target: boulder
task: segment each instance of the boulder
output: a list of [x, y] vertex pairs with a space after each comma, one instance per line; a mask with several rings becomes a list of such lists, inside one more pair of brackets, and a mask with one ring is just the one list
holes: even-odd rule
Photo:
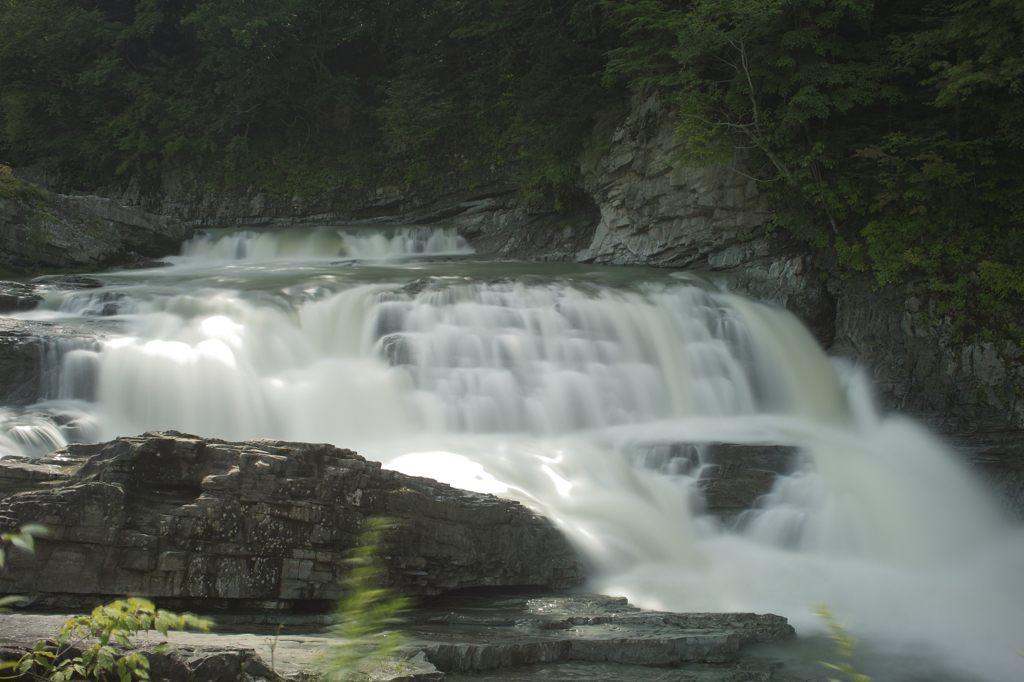
[[44, 298], [36, 292], [36, 287], [31, 284], [9, 281], [0, 281], [0, 313], [31, 310]]
[[[525, 587], [566, 588], [582, 583], [584, 572], [562, 532], [518, 503], [459, 490], [429, 479], [406, 476], [332, 445], [260, 440], [233, 443], [172, 432], [152, 433], [95, 445], [71, 445], [35, 463], [48, 471], [26, 471], [24, 462], [12, 462], [9, 477], [23, 488], [36, 477], [39, 489], [7, 495], [0, 503], [0, 530], [6, 531], [27, 523], [43, 523], [52, 529], [52, 538], [38, 542], [35, 554], [14, 554], [0, 580], [0, 593], [40, 593], [37, 605], [68, 606], [104, 601], [127, 594], [144, 595], [167, 605], [209, 611], [224, 608], [288, 609], [325, 607], [343, 595], [346, 553], [357, 543], [362, 522], [368, 517], [387, 516], [399, 522], [383, 561], [384, 583], [408, 594], [430, 595], [453, 589], [481, 587]], [[53, 468], [71, 473], [65, 480]]]
[[701, 447], [701, 460], [703, 465], [696, 484], [704, 496], [706, 510], [724, 520], [730, 520], [745, 510], [753, 508], [760, 497], [770, 492], [778, 475], [790, 474], [795, 470], [798, 456], [795, 448], [787, 446], [767, 445], [745, 445], [722, 443], [715, 443]]
[[791, 474], [798, 468], [799, 452], [793, 446], [720, 443], [650, 442], [636, 445], [636, 455], [645, 467], [670, 475], [686, 475], [696, 478], [696, 487], [700, 494], [700, 500], [695, 511], [711, 514], [730, 525], [742, 512], [756, 507], [759, 498], [770, 492], [778, 476]]

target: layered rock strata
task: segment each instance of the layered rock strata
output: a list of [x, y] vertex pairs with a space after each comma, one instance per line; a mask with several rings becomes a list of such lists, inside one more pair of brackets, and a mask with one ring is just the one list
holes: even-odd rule
[[356, 544], [364, 518], [388, 516], [399, 522], [384, 560], [385, 583], [408, 594], [436, 594], [446, 590], [475, 587], [570, 587], [583, 581], [583, 570], [563, 535], [548, 522], [517, 503], [458, 490], [432, 480], [401, 475], [335, 446], [260, 440], [234, 443], [165, 431], [93, 445], [71, 445], [33, 463], [12, 461], [7, 474], [9, 492], [0, 503], [0, 525], [5, 531], [33, 521], [49, 526], [53, 537], [38, 544], [35, 555], [15, 554], [0, 580], [0, 592], [41, 594], [38, 604], [56, 606], [90, 603], [128, 594], [146, 595], [165, 604], [205, 609], [232, 608], [286, 609], [302, 605], [325, 606], [343, 595], [346, 552]]
[[415, 645], [435, 667], [445, 672], [470, 672], [539, 664], [596, 663], [632, 666], [676, 666], [692, 663], [726, 664], [738, 660], [742, 646], [759, 642], [784, 641], [794, 636], [794, 630], [782, 616], [741, 613], [719, 614], [699, 613], [687, 614], [641, 611], [622, 598], [591, 595], [556, 597], [510, 597], [494, 603], [490, 609], [473, 611], [456, 601], [418, 615], [409, 633]]
[[139, 210], [99, 196], [68, 195], [50, 192], [42, 203], [0, 198], [0, 267], [21, 272], [37, 270], [41, 268], [84, 268], [99, 269], [134, 262], [141, 259], [166, 256], [179, 250], [181, 242], [191, 236], [194, 230], [177, 220]]

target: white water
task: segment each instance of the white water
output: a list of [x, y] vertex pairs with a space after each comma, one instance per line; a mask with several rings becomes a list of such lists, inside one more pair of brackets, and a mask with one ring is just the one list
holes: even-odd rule
[[[825, 602], [887, 662], [908, 652], [955, 675], [961, 669], [987, 680], [1024, 679], [1024, 661], [1013, 650], [1024, 645], [1024, 535], [1000, 521], [992, 500], [941, 442], [910, 421], [876, 414], [866, 382], [856, 369], [828, 359], [805, 329], [790, 314], [656, 271], [474, 262], [431, 264], [423, 258], [468, 250], [452, 233], [431, 234], [418, 227], [384, 234], [330, 230], [220, 234], [189, 242], [173, 268], [101, 275], [109, 285], [99, 290], [51, 293], [38, 310], [20, 316], [41, 319], [108, 317], [122, 322], [127, 332], [99, 348], [77, 347], [51, 351], [61, 370], [51, 376], [50, 402], [6, 417], [0, 452], [39, 453], [72, 437], [100, 439], [167, 428], [232, 439], [267, 437], [336, 443], [397, 469], [519, 499], [556, 520], [593, 564], [589, 589], [625, 595], [640, 606], [676, 610], [748, 610], [785, 614], [803, 634], [818, 629], [813, 606]], [[741, 533], [724, 532], [713, 518], [701, 515], [691, 475], [669, 445], [712, 442], [795, 445], [802, 449], [807, 466], [779, 483]], [[883, 667], [878, 679], [915, 679], [908, 675]], [[394, 263], [395, 256], [411, 254], [419, 260]]]
[[210, 261], [225, 260], [274, 260], [291, 258], [306, 259], [385, 259], [406, 257], [412, 255], [462, 255], [473, 253], [467, 242], [452, 229], [440, 229], [412, 226], [400, 226], [390, 230], [374, 229], [350, 229], [330, 227], [293, 228], [286, 231], [264, 230], [215, 230], [200, 235], [184, 244], [182, 254], [185, 259]]

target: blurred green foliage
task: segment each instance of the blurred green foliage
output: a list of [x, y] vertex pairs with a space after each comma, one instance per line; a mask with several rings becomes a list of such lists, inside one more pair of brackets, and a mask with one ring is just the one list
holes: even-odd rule
[[372, 517], [364, 520], [357, 543], [348, 559], [344, 598], [337, 604], [334, 615], [335, 623], [331, 627], [332, 638], [321, 654], [318, 665], [322, 678], [328, 682], [345, 682], [367, 678], [367, 671], [375, 668], [383, 670], [400, 668], [405, 664], [401, 657], [396, 655], [406, 639], [396, 628], [401, 624], [400, 616], [411, 604], [410, 600], [381, 585], [380, 578], [384, 574], [379, 563], [386, 548], [387, 536], [394, 530], [396, 522], [383, 517]]

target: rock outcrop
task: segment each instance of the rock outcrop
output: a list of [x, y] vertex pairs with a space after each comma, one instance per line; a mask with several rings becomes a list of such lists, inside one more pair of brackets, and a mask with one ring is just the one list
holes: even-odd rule
[[789, 309], [803, 319], [827, 345], [834, 331], [834, 304], [808, 249], [765, 237], [771, 214], [756, 179], [747, 173], [745, 158], [739, 154], [730, 165], [714, 164], [700, 168], [684, 167], [677, 159], [686, 144], [675, 135], [676, 120], [656, 96], [637, 96], [626, 116], [617, 116], [597, 124], [591, 143], [581, 158], [582, 183], [602, 215], [590, 244], [576, 254], [575, 260], [607, 264], [657, 266], [707, 271], [723, 285]]
[[166, 604], [204, 609], [253, 607], [287, 609], [303, 604], [323, 607], [342, 596], [346, 552], [356, 544], [364, 518], [387, 515], [399, 522], [384, 560], [387, 584], [409, 594], [431, 594], [468, 587], [571, 587], [583, 581], [581, 565], [563, 535], [544, 519], [515, 502], [462, 491], [431, 480], [402, 475], [334, 446], [260, 440], [234, 443], [166, 431], [94, 445], [71, 445], [31, 464], [15, 462], [17, 486], [38, 473], [39, 489], [7, 495], [0, 503], [0, 523], [4, 530], [41, 521], [53, 530], [52, 538], [39, 542], [35, 554], [13, 557], [0, 580], [0, 592], [12, 593], [40, 592], [42, 602], [55, 606], [89, 603], [127, 594], [145, 595]]
[[166, 216], [149, 213], [97, 196], [68, 195], [49, 192], [43, 202], [14, 199], [0, 199], [0, 267], [17, 272], [28, 272], [55, 268], [98, 269], [127, 264], [146, 258], [156, 258], [179, 252], [181, 242], [191, 236], [194, 229]]
[[820, 256], [778, 234], [769, 239], [765, 229], [770, 216], [756, 182], [747, 175], [740, 155], [731, 166], [681, 167], [675, 159], [683, 144], [675, 135], [675, 118], [655, 97], [636, 96], [627, 114], [599, 124], [581, 161], [584, 186], [600, 209], [601, 219], [590, 245], [578, 253], [575, 259], [604, 263], [701, 269], [724, 287], [786, 308], [801, 318], [831, 355], [850, 358], [868, 369], [884, 408], [911, 414], [947, 435], [973, 465], [990, 477], [1003, 494], [1010, 514], [1024, 518], [1024, 410], [1020, 387], [1024, 385], [1024, 355], [1017, 339], [966, 344], [953, 341], [951, 325], [924, 288], [910, 284], [875, 290], [867, 275], [838, 276]]
[[622, 598], [591, 595], [536, 597], [506, 597], [482, 609], [480, 603], [455, 600], [418, 611], [409, 631], [412, 646], [441, 671], [463, 673], [544, 664], [554, 668], [573, 663], [604, 664], [601, 679], [630, 679], [631, 667], [673, 667], [695, 663], [728, 664], [738, 661], [742, 647], [755, 643], [786, 641], [796, 634], [784, 617], [746, 613], [715, 614], [705, 613], [680, 614], [639, 610]]

